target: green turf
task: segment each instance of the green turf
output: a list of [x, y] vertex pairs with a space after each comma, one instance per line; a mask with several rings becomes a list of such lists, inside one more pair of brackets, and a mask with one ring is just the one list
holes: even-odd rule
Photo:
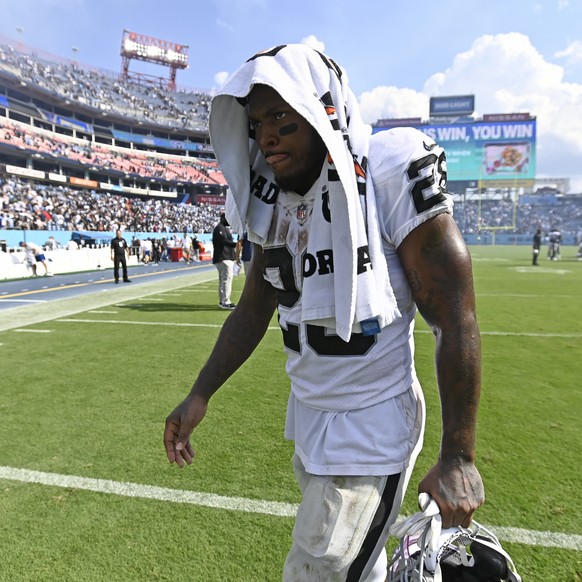
[[[293, 447], [281, 437], [288, 391], [280, 333], [272, 329], [253, 356], [212, 400], [207, 417], [195, 433], [196, 462], [182, 471], [167, 464], [161, 440], [165, 416], [184, 395], [205, 360], [228, 313], [218, 309], [215, 281], [151, 291], [147, 298], [131, 298], [99, 309], [117, 311], [113, 314], [84, 311], [26, 325], [25, 330], [51, 330], [47, 333], [22, 333], [13, 328], [0, 332], [0, 466], [277, 502], [298, 503], [299, 496], [289, 463]], [[561, 262], [541, 261], [534, 269], [528, 247], [472, 247], [480, 326], [483, 333], [483, 391], [478, 434], [478, 464], [486, 483], [487, 501], [476, 517], [486, 525], [581, 536], [582, 512], [578, 499], [582, 461], [582, 398], [578, 383], [582, 375], [582, 263], [576, 261], [574, 248], [563, 249]], [[0, 581], [128, 581], [169, 580], [269, 582], [279, 580], [282, 562], [290, 542], [293, 519], [13, 481], [0, 479]], [[506, 541], [525, 581], [581, 582], [582, 552]], [[433, 368], [433, 339], [421, 320], [417, 328], [417, 368], [426, 393], [429, 414], [425, 449], [420, 457], [405, 504], [405, 513], [415, 511], [415, 485], [432, 462], [438, 449], [440, 422]], [[241, 289], [243, 276], [235, 279], [235, 299]]]

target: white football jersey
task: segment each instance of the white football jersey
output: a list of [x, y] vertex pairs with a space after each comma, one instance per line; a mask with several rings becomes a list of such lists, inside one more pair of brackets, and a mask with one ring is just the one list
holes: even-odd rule
[[402, 316], [375, 335], [352, 334], [350, 341], [345, 343], [333, 329], [301, 322], [301, 298], [305, 252], [314, 204], [322, 204], [326, 183], [322, 176], [304, 197], [291, 192], [279, 192], [267, 241], [263, 245], [265, 265], [265, 277], [277, 290], [279, 320], [288, 357], [286, 369], [290, 378], [293, 396], [310, 408], [328, 411], [343, 411], [367, 408], [409, 390], [415, 375], [414, 370], [412, 337], [415, 308], [407, 281], [396, 252], [398, 246], [410, 231], [432, 216], [452, 210], [452, 201], [445, 188], [446, 170], [443, 150], [424, 134], [412, 128], [398, 128], [377, 133], [371, 137], [367, 170], [373, 178], [384, 251], [387, 261], [390, 280]]

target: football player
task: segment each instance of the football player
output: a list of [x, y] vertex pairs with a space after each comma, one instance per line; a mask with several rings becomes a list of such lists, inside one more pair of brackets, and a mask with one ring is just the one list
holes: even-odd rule
[[251, 266], [239, 303], [226, 320], [211, 354], [187, 397], [167, 416], [164, 437], [167, 459], [181, 468], [195, 457], [190, 434], [205, 416], [211, 397], [257, 348], [277, 308], [287, 359], [286, 369], [291, 385], [284, 435], [295, 442], [293, 466], [302, 494], [293, 532], [293, 542], [283, 569], [283, 581], [360, 580], [384, 582], [387, 575], [386, 543], [390, 526], [398, 515], [416, 457], [421, 449], [424, 427], [424, 400], [414, 366], [414, 319], [418, 308], [434, 333], [436, 374], [442, 409], [442, 436], [439, 456], [418, 487], [438, 503], [444, 527], [469, 526], [474, 512], [484, 501], [483, 483], [475, 464], [475, 429], [480, 392], [480, 348], [470, 255], [452, 216], [452, 200], [446, 189], [446, 163], [444, 150], [423, 133], [407, 127], [370, 134], [342, 71], [329, 57], [304, 45], [282, 45], [258, 54], [246, 61], [212, 100], [209, 129], [215, 153], [230, 187], [226, 207], [227, 219], [238, 234], [246, 230], [254, 245]]

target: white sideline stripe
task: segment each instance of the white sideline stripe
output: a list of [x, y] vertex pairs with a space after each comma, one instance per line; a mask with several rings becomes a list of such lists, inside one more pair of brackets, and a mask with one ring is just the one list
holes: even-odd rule
[[88, 312], [88, 313], [97, 314], [115, 314], [119, 313], [117, 311], [107, 310], [93, 310]]
[[[21, 469], [0, 465], [0, 479], [51, 486], [77, 489], [129, 497], [188, 504], [225, 510], [229, 510], [283, 517], [295, 517], [298, 508], [297, 504], [248, 499], [239, 497], [230, 497], [192, 491], [174, 489], [101, 479], [89, 478]], [[486, 526], [494, 532], [501, 540], [530, 545], [582, 551], [582, 535], [549, 532], [541, 532], [515, 528]]]
[[[59, 322], [84, 323], [115, 324], [143, 325], [150, 326], [165, 326], [221, 328], [223, 324], [209, 324], [161, 322], [134, 321], [118, 320], [103, 320], [81, 319], [65, 318], [56, 320]], [[563, 338], [582, 338], [582, 333], [538, 333], [516, 332], [510, 332], [482, 331], [480, 335], [502, 336], [547, 337], [552, 338], [556, 337]], [[431, 330], [415, 330], [415, 333], [426, 334], [432, 334]], [[279, 330], [279, 326], [270, 326], [267, 330]]]

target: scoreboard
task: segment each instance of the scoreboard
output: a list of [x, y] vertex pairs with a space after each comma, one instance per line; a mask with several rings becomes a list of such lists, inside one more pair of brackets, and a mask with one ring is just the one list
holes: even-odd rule
[[533, 186], [536, 174], [536, 119], [527, 114], [496, 114], [485, 116], [481, 119], [463, 118], [449, 121], [432, 119], [428, 122], [412, 119], [405, 122], [397, 119], [384, 119], [373, 125], [373, 133], [390, 129], [399, 126], [415, 127], [433, 139], [445, 149], [447, 160], [447, 178], [450, 186], [493, 188]]

